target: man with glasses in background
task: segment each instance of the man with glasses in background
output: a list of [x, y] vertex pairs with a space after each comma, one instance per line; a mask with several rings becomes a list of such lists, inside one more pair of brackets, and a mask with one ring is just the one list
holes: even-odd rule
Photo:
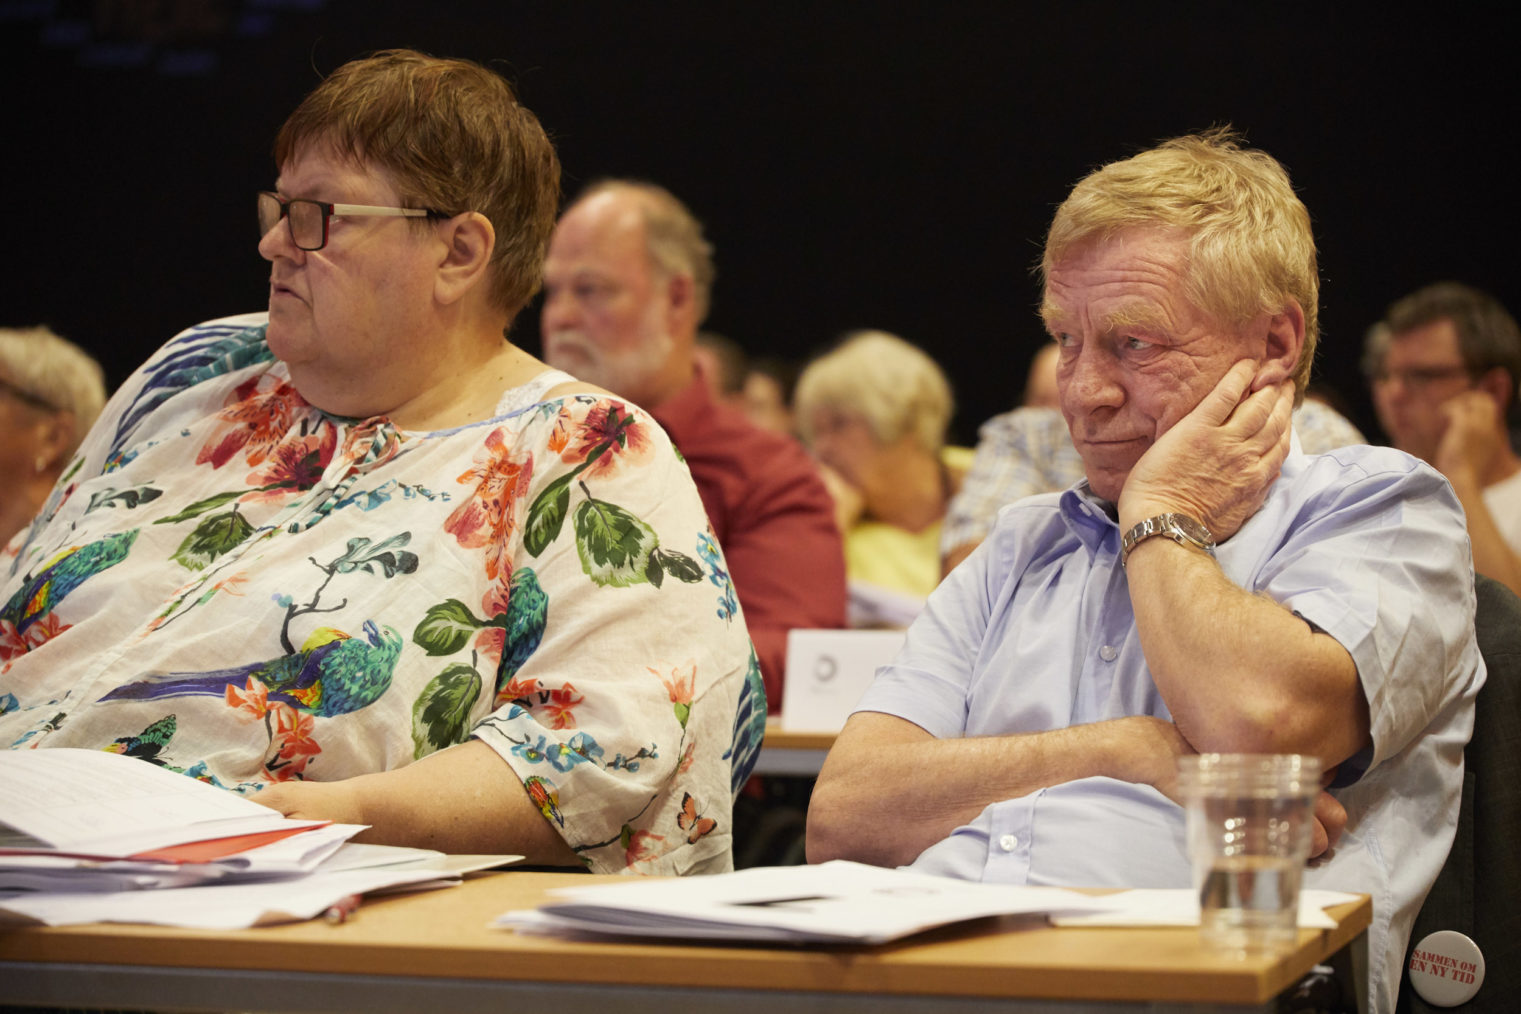
[[1428, 462], [1447, 477], [1465, 510], [1476, 572], [1496, 578], [1521, 595], [1521, 457], [1516, 452], [1511, 431], [1518, 414], [1517, 385], [1521, 378], [1521, 333], [1514, 318], [1489, 294], [1457, 282], [1441, 282], [1423, 288], [1395, 302], [1367, 335], [1364, 360], [1379, 421], [1394, 446]]

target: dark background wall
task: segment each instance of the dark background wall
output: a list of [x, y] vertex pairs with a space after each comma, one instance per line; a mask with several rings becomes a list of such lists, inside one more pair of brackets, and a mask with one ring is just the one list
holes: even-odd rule
[[[0, 323], [47, 323], [101, 357], [114, 384], [167, 336], [197, 320], [263, 306], [267, 274], [256, 253], [252, 192], [273, 182], [269, 148], [277, 126], [322, 73], [377, 47], [408, 46], [490, 62], [509, 77], [558, 142], [569, 194], [599, 175], [643, 176], [672, 188], [706, 222], [720, 268], [710, 325], [759, 353], [803, 357], [848, 327], [884, 327], [924, 346], [946, 366], [959, 395], [956, 436], [970, 441], [980, 420], [1011, 405], [1040, 334], [1033, 310], [1039, 293], [1029, 273], [1052, 208], [1086, 170], [1177, 133], [1228, 120], [1286, 164], [1315, 219], [1323, 278], [1321, 375], [1349, 397], [1354, 421], [1373, 432], [1356, 356], [1363, 331], [1395, 296], [1437, 277], [1467, 279], [1521, 310], [1515, 241], [1521, 216], [1514, 157], [1517, 91], [1511, 18], [1458, 5], [1422, 5], [1417, 15], [1345, 4], [867, 3], [532, 3], [444, 0], [415, 4], [325, 0], [0, 0], [0, 169], [4, 182]], [[537, 351], [537, 308], [518, 321], [513, 338]]]

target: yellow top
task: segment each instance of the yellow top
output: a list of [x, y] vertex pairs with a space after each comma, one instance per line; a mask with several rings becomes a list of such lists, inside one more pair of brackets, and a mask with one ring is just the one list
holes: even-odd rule
[[[844, 542], [847, 576], [848, 580], [924, 598], [938, 585], [941, 574], [939, 544], [942, 521], [938, 520], [920, 532], [911, 532], [893, 525], [868, 520], [859, 522], [845, 534]], [[941, 461], [951, 478], [952, 487], [958, 486], [960, 479], [970, 465], [974, 450], [963, 447], [944, 447], [941, 453]]]

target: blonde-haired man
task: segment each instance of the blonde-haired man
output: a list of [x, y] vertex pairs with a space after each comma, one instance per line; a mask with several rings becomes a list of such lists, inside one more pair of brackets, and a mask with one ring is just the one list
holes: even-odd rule
[[714, 272], [711, 247], [692, 213], [669, 190], [647, 183], [613, 180], [592, 185], [565, 211], [554, 231], [545, 268], [545, 295], [541, 323], [545, 361], [583, 380], [604, 387], [646, 408], [665, 429], [687, 461], [725, 558], [762, 670], [771, 711], [780, 708], [787, 633], [792, 628], [828, 628], [844, 626], [846, 596], [843, 552], [830, 497], [810, 460], [794, 440], [756, 426], [737, 411], [718, 404], [697, 369], [694, 352], [697, 330], [707, 315]]
[[1278, 164], [1222, 131], [1179, 139], [1090, 174], [1058, 210], [1043, 262], [1043, 321], [1060, 348], [1060, 405], [1088, 477], [1080, 486], [1006, 507], [988, 540], [932, 594], [897, 661], [881, 670], [826, 761], [809, 809], [809, 859], [847, 857], [977, 879], [1036, 883], [1182, 887], [1192, 882], [1175, 787], [1177, 757], [1198, 751], [1317, 755], [1337, 777], [1318, 805], [1317, 853], [1338, 846], [1308, 882], [1377, 895], [1369, 958], [1374, 1010], [1392, 1011], [1410, 924], [1446, 855], [1457, 821], [1463, 758], [1484, 669], [1473, 638], [1474, 589], [1461, 513], [1445, 481], [1427, 466], [1395, 450], [1355, 446], [1310, 458], [1296, 446], [1289, 414], [1305, 382], [1314, 338], [1316, 267], [1307, 214]]

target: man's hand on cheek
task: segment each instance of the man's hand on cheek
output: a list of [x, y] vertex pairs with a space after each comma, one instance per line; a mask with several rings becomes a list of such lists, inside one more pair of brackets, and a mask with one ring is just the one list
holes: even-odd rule
[[1446, 425], [1432, 464], [1450, 479], [1467, 470], [1470, 480], [1477, 482], [1494, 459], [1503, 454], [1507, 437], [1504, 420], [1498, 403], [1483, 391], [1473, 390], [1460, 393], [1443, 404], [1442, 411]]
[[1129, 473], [1118, 504], [1121, 530], [1163, 512], [1186, 513], [1202, 522], [1218, 543], [1228, 538], [1261, 506], [1287, 455], [1294, 390], [1292, 382], [1271, 383], [1251, 392], [1256, 372], [1255, 363], [1245, 360], [1234, 365], [1205, 397], [1146, 451]]

